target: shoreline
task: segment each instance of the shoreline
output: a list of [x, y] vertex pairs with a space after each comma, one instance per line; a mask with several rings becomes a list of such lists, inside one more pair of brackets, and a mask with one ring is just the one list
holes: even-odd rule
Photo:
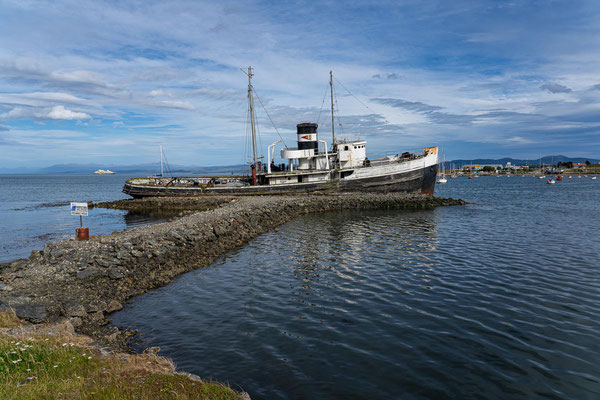
[[299, 216], [311, 213], [346, 210], [428, 209], [440, 206], [465, 205], [466, 201], [403, 193], [353, 193], [351, 194], [275, 196], [213, 196], [174, 198], [151, 198], [136, 200], [123, 200], [94, 204], [94, 207], [123, 209], [137, 212], [174, 211], [185, 215], [172, 221], [130, 228], [104, 236], [93, 237], [88, 241], [65, 240], [46, 244], [43, 251], [34, 250], [29, 258], [0, 264], [0, 312], [14, 312], [17, 317], [33, 324], [69, 323], [78, 333], [87, 335], [113, 351], [131, 352], [129, 344], [136, 332], [108, 326], [110, 313], [122, 309], [125, 302], [149, 290], [166, 285], [179, 275], [209, 265], [219, 257], [264, 233]]
[[67, 320], [80, 332], [89, 334], [105, 345], [120, 348], [117, 338], [123, 333], [115, 327], [105, 327], [109, 313], [122, 309], [126, 301], [151, 289], [166, 285], [179, 275], [210, 264], [217, 258], [251, 239], [301, 215], [323, 211], [395, 209], [423, 209], [449, 205], [465, 205], [465, 201], [410, 194], [353, 194], [248, 197], [224, 196], [169, 198], [152, 198], [137, 200], [121, 200], [95, 204], [95, 207], [123, 209], [150, 212], [154, 210], [176, 210], [186, 215], [172, 221], [130, 228], [104, 236], [93, 237], [88, 241], [65, 240], [46, 244], [43, 251], [34, 250], [29, 258], [0, 264], [0, 311], [14, 310], [18, 317], [32, 323], [55, 322]]

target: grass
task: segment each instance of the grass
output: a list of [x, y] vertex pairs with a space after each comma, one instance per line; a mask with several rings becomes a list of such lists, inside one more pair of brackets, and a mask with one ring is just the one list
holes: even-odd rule
[[184, 375], [176, 374], [173, 364], [165, 358], [149, 354], [132, 355], [120, 354], [103, 354], [99, 349], [88, 344], [90, 340], [82, 340], [80, 336], [61, 333], [41, 333], [23, 329], [19, 333], [18, 319], [7, 313], [0, 313], [0, 327], [13, 329], [0, 331], [0, 399], [191, 399], [244, 399], [241, 395], [223, 384], [193, 380]]

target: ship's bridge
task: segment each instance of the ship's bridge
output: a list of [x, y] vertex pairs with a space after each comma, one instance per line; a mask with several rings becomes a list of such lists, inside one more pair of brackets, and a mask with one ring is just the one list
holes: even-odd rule
[[337, 152], [334, 155], [339, 163], [338, 166], [340, 169], [353, 168], [364, 166], [366, 159], [367, 161], [366, 152], [366, 141], [340, 141], [336, 143]]

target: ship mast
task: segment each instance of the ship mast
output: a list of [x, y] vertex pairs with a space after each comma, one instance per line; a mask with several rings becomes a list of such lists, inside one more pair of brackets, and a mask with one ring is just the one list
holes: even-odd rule
[[160, 163], [161, 173], [161, 177], [164, 177], [163, 157], [163, 152], [162, 143], [160, 146]]
[[248, 94], [250, 111], [251, 123], [252, 136], [253, 156], [253, 163], [255, 169], [258, 163], [257, 154], [256, 140], [255, 121], [254, 111], [253, 94], [252, 85], [251, 80], [253, 75], [251, 66], [249, 66], [247, 74], [249, 82], [248, 87]]
[[331, 110], [332, 130], [332, 146], [336, 144], [335, 134], [334, 129], [334, 111], [333, 90], [333, 79], [332, 72], [330, 69], [330, 81], [331, 101]]

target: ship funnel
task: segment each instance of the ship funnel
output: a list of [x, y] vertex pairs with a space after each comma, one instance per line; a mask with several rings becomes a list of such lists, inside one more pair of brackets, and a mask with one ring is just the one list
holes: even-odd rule
[[299, 150], [310, 149], [314, 149], [315, 154], [319, 153], [318, 152], [318, 136], [317, 132], [318, 124], [314, 123], [301, 123], [297, 125], [297, 136], [298, 148]]

